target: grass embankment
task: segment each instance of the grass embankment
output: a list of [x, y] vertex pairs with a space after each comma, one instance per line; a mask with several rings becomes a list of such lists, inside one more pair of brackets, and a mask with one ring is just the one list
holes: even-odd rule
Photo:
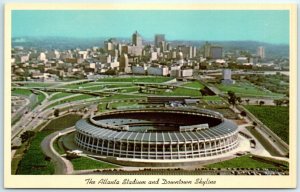
[[42, 103], [42, 102], [46, 97], [44, 94], [39, 92], [37, 95], [37, 97], [36, 102], [32, 105], [32, 109], [33, 109], [37, 106]]
[[92, 159], [85, 157], [81, 157], [73, 159], [71, 161], [73, 165], [74, 170], [80, 170], [95, 169], [112, 168], [117, 168], [118, 166], [110, 164], [105, 162]]
[[41, 149], [40, 145], [43, 139], [48, 135], [56, 131], [64, 129], [70, 127], [76, 123], [81, 117], [81, 116], [73, 114], [68, 114], [70, 115], [63, 116], [53, 120], [41, 131], [40, 132], [36, 132], [35, 136], [29, 141], [29, 144], [27, 150], [22, 149], [22, 145], [21, 148], [24, 152], [25, 153], [23, 157], [18, 166], [18, 168], [16, 174], [19, 175], [49, 175], [54, 173], [54, 165], [43, 153]]
[[255, 116], [263, 123], [268, 127], [277, 135], [284, 141], [289, 144], [289, 107], [283, 106], [263, 106], [247, 105], [243, 106], [248, 110]]
[[177, 87], [179, 88], [176, 88], [169, 92], [163, 92], [158, 94], [158, 95], [171, 96], [190, 96], [197, 97], [201, 96], [200, 90], [192, 89], [185, 88], [181, 87]]
[[29, 90], [27, 89], [16, 89], [18, 88], [14, 89], [12, 92], [12, 95], [18, 95], [29, 96], [33, 93]]
[[40, 142], [41, 144], [42, 140], [51, 132], [45, 131], [41, 132], [38, 132], [34, 137], [30, 143], [30, 145], [27, 151], [27, 153], [25, 149], [25, 154], [20, 162], [18, 166], [17, 173], [17, 175], [49, 175], [54, 174], [54, 164], [48, 159], [46, 157], [43, 153], [40, 147]]
[[[279, 167], [275, 165], [277, 164], [272, 164], [271, 162], [263, 161], [256, 159], [249, 155], [244, 155], [246, 156], [237, 157], [233, 159], [221, 162], [208, 165], [204, 166], [210, 168], [272, 168], [277, 168]], [[273, 162], [276, 163], [278, 162]]]
[[58, 93], [52, 96], [49, 100], [50, 101], [51, 101], [65, 97], [69, 96], [74, 95], [74, 93], [70, 93], [60, 92], [62, 93]]
[[193, 81], [195, 82], [189, 82], [181, 86], [183, 86], [189, 88], [195, 88], [200, 89], [204, 88], [204, 85], [197, 81]]
[[236, 95], [243, 97], [260, 97], [258, 96], [265, 97], [269, 97], [276, 98], [284, 96], [282, 94], [274, 93], [270, 91], [260, 88], [256, 86], [251, 83], [247, 82], [236, 82], [236, 83], [232, 85], [216, 84], [215, 86], [223, 92], [226, 93], [229, 91], [232, 91], [236, 93]]

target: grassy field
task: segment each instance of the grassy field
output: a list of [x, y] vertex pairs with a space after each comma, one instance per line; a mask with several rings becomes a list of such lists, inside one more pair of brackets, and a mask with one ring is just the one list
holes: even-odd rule
[[158, 95], [173, 96], [201, 96], [201, 94], [199, 90], [185, 88], [179, 87], [174, 89], [173, 88], [172, 92], [163, 92], [160, 94]]
[[101, 161], [95, 160], [85, 157], [80, 157], [71, 160], [72, 164], [73, 164], [74, 170], [78, 170], [95, 169], [112, 168], [116, 168], [119, 166], [114, 165]]
[[43, 153], [40, 147], [40, 144], [42, 141], [50, 132], [44, 131], [42, 132], [37, 132], [35, 136], [31, 142], [29, 147], [27, 151], [20, 162], [18, 166], [17, 173], [17, 175], [49, 175], [54, 174], [54, 164], [49, 160], [45, 160], [46, 156]]
[[206, 167], [211, 168], [277, 168], [275, 165], [259, 161], [252, 158], [248, 155], [240, 157], [239, 157], [229, 160], [221, 162], [208, 165], [204, 166]]
[[64, 154], [65, 152], [64, 147], [63, 149], [63, 145], [60, 140], [61, 137], [57, 138], [53, 143], [53, 146], [54, 150], [60, 154]]
[[112, 103], [111, 106], [112, 108], [125, 107], [130, 107], [128, 108], [133, 107], [133, 108], [140, 107], [144, 107], [141, 105], [136, 104], [138, 103], [123, 102], [119, 102], [117, 103]]
[[282, 139], [286, 142], [289, 143], [289, 108], [285, 106], [263, 106], [245, 105], [247, 106], [243, 106], [248, 110], [255, 116], [263, 123]]
[[51, 131], [53, 132], [67, 128], [72, 126], [75, 125], [76, 122], [81, 119], [81, 117], [80, 115], [72, 114], [67, 114], [69, 115], [62, 116], [54, 120], [53, 120], [43, 128], [43, 131]]
[[30, 96], [31, 93], [32, 95], [32, 92], [30, 90], [26, 89], [16, 89], [18, 88], [14, 89], [12, 92], [12, 95], [17, 95]]
[[168, 77], [112, 77], [114, 78], [109, 78], [99, 79], [98, 82], [143, 82], [156, 83], [160, 83], [168, 81], [174, 78]]
[[46, 156], [43, 153], [40, 147], [40, 145], [43, 139], [48, 135], [56, 131], [64, 129], [69, 127], [75, 124], [77, 120], [81, 119], [81, 116], [72, 114], [64, 116], [63, 116], [53, 120], [41, 131], [36, 133], [35, 137], [32, 140], [29, 145], [29, 147], [26, 153], [26, 149], [23, 157], [18, 166], [17, 173], [15, 174], [22, 175], [49, 175], [54, 174], [54, 166], [52, 162], [49, 161], [51, 160], [46, 160]]
[[253, 97], [257, 96], [272, 97], [280, 97], [284, 96], [282, 94], [274, 93], [271, 92], [266, 90], [261, 89], [254, 85], [250, 83], [246, 82], [236, 82], [235, 84], [231, 85], [216, 84], [215, 86], [223, 92], [226, 93], [229, 91], [232, 91], [236, 93], [236, 95], [243, 97], [248, 96]]
[[68, 96], [75, 94], [73, 93], [68, 93], [60, 92], [62, 93], [58, 93], [52, 96], [49, 100], [50, 101], [51, 101], [62, 98]]
[[195, 81], [193, 82], [189, 82], [183, 85], [182, 86], [190, 88], [196, 88], [200, 89], [204, 88], [204, 84], [203, 86], [199, 81]]
[[130, 87], [126, 88], [122, 88], [118, 90], [119, 92], [124, 93], [135, 92], [139, 91], [139, 87]]
[[135, 84], [129, 83], [125, 83], [121, 84], [104, 84], [102, 85], [106, 88], [117, 88], [126, 87], [130, 87], [134, 85]]
[[28, 145], [29, 145], [28, 141], [24, 143], [20, 146], [21, 147], [17, 149], [11, 162], [11, 174], [13, 175], [17, 173], [18, 166], [23, 157], [24, 151], [27, 150]]

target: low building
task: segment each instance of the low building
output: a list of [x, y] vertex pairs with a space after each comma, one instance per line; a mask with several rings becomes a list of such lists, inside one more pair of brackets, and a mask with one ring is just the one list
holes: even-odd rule
[[148, 75], [163, 76], [167, 76], [169, 73], [169, 69], [166, 67], [158, 66], [160, 67], [151, 67], [147, 68], [147, 73]]

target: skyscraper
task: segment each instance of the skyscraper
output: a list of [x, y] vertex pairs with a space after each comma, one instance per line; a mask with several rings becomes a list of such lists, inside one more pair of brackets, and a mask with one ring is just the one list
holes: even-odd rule
[[257, 48], [257, 56], [261, 58], [262, 59], [266, 58], [265, 57], [265, 48], [261, 46]]
[[163, 34], [156, 34], [155, 37], [155, 46], [158, 47], [159, 47], [161, 42], [165, 41], [165, 35]]
[[138, 34], [137, 30], [132, 36], [132, 44], [136, 46], [141, 47], [142, 45], [142, 36], [141, 38], [140, 34]]
[[129, 66], [129, 62], [128, 55], [126, 54], [122, 54], [122, 56], [120, 58], [120, 70], [121, 72], [125, 72], [126, 70]]
[[221, 59], [223, 56], [223, 48], [220, 46], [218, 46], [214, 45], [210, 47], [210, 58], [213, 59]]

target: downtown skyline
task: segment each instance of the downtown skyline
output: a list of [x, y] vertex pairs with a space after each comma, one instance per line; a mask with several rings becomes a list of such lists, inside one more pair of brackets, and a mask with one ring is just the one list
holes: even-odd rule
[[44, 37], [51, 36], [81, 38], [116, 37], [119, 38], [130, 37], [133, 32], [137, 30], [145, 40], [153, 40], [155, 34], [166, 34], [166, 40], [217, 41], [257, 41], [276, 44], [289, 44], [289, 11], [268, 11], [264, 10], [260, 11], [208, 11], [206, 10], [196, 11], [119, 11], [37, 11], [12, 11], [12, 37]]

